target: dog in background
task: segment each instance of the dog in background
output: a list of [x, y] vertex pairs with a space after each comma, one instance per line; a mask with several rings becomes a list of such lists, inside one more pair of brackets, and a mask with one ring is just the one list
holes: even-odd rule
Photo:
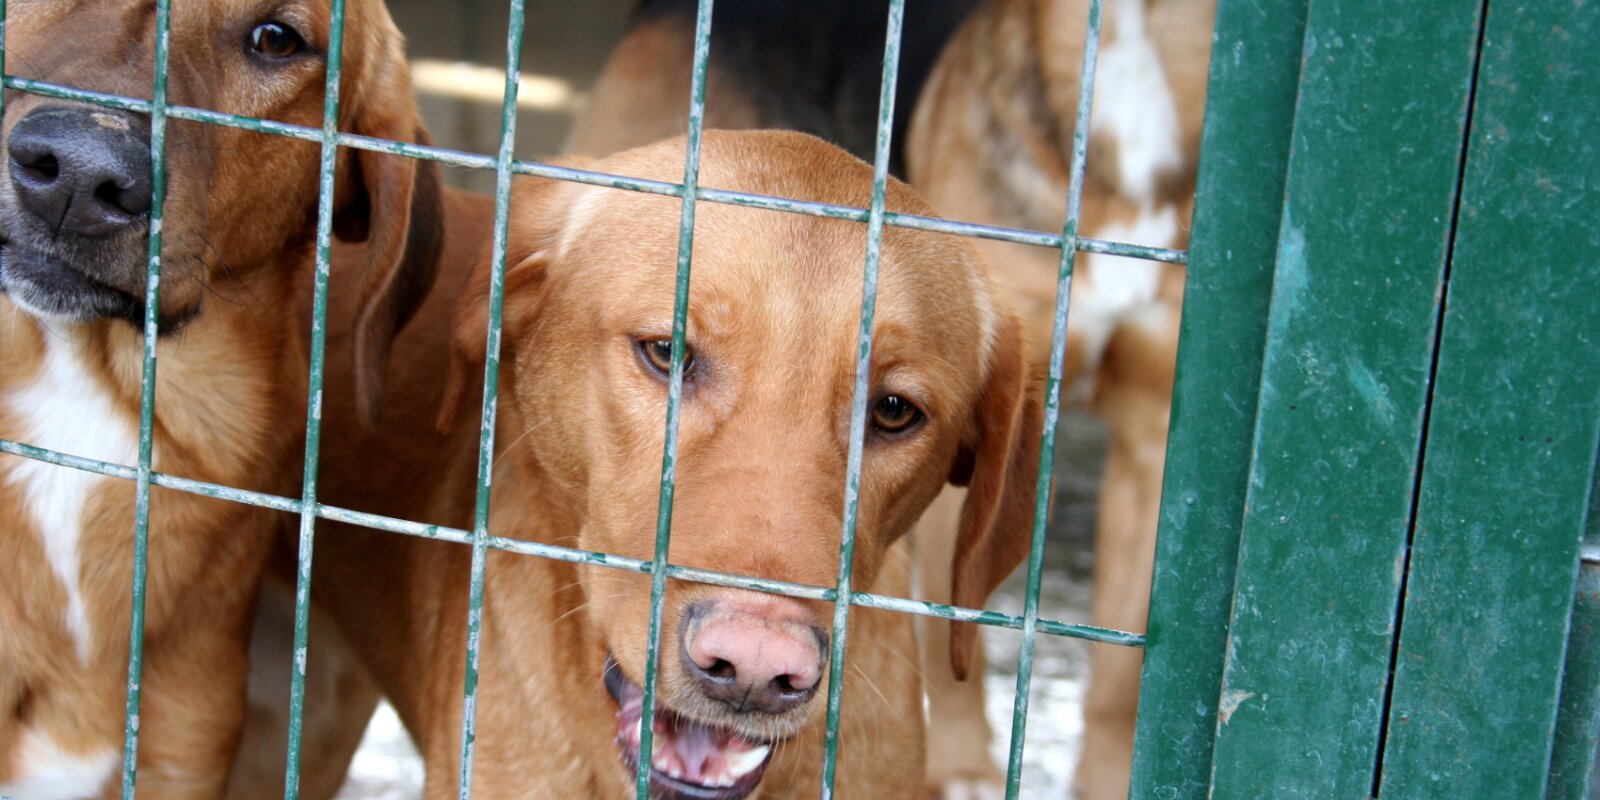
[[[858, 224], [709, 204], [699, 207], [671, 557], [674, 564], [829, 586], [837, 568], [865, 235]], [[653, 552], [679, 205], [669, 198], [522, 178], [512, 197], [491, 529], [499, 535], [647, 559]], [[900, 539], [947, 481], [970, 486], [955, 580], [979, 594], [1010, 572], [1026, 552], [1041, 421], [1038, 392], [1027, 376], [1021, 330], [970, 247], [958, 239], [892, 228], [886, 230], [854, 576], [861, 589], [902, 595], [909, 589], [909, 558]], [[631, 797], [650, 593], [645, 575], [491, 551], [482, 621], [474, 794], [483, 797]], [[819, 787], [829, 604], [673, 581], [665, 599], [651, 796], [665, 798], [815, 797]], [[477, 441], [476, 397], [485, 353], [487, 254], [464, 282], [443, 281], [397, 344], [391, 395], [376, 429], [360, 430], [342, 366], [330, 371], [323, 497], [335, 505], [470, 528]], [[470, 549], [460, 545], [333, 525], [318, 541], [314, 594], [363, 656], [424, 755], [429, 798], [454, 796], [459, 759]], [[922, 703], [911, 617], [857, 607], [852, 612], [837, 790], [848, 798], [912, 798], [920, 794]], [[835, 147], [799, 133], [710, 131], [704, 138], [700, 180], [707, 186], [858, 206], [868, 201], [871, 168]], [[684, 142], [678, 138], [578, 166], [668, 181], [682, 173]], [[897, 212], [932, 211], [896, 181], [887, 202]], [[331, 341], [335, 366], [351, 358], [349, 336]], [[456, 363], [447, 387], [436, 379], [440, 362]]]
[[[957, 32], [922, 91], [907, 143], [908, 177], [946, 217], [972, 222], [1057, 231], [1064, 220], [1088, 0], [989, 0]], [[1079, 256], [1072, 286], [1065, 379], [1090, 383], [1090, 408], [1109, 425], [1110, 445], [1100, 499], [1092, 607], [1094, 625], [1130, 630], [1145, 628], [1183, 289], [1182, 267], [1103, 255]], [[1084, 235], [1147, 246], [1186, 248], [1215, 8], [1214, 0], [1109, 0], [1105, 8], [1079, 231]], [[1127, 797], [1141, 655], [1136, 649], [1094, 644], [1085, 707], [1084, 743], [1074, 784], [1084, 800]], [[978, 796], [1000, 796], [1000, 775], [974, 741], [986, 741], [980, 685], [940, 685], [946, 674], [930, 665], [926, 672], [934, 717], [950, 720], [948, 729], [930, 737], [929, 768], [949, 770], [945, 785]], [[1046, 367], [1056, 292], [1058, 252], [991, 241], [978, 242], [1024, 321], [1038, 370]], [[919, 543], [947, 553], [954, 534], [959, 492], [948, 493], [919, 528]]]
[[[294, 297], [312, 267], [318, 155], [315, 144], [175, 120], [169, 126], [154, 467], [162, 472], [259, 491], [291, 494], [297, 485], [306, 367]], [[147, 236], [152, 193], [147, 116], [18, 92], [5, 105], [0, 193], [0, 311], [0, 437], [126, 465], [137, 458]], [[19, 800], [109, 796], [122, 757], [135, 503], [133, 483], [18, 458], [0, 460], [0, 714], [0, 794]], [[246, 682], [246, 646], [261, 567], [277, 520], [269, 511], [157, 488], [151, 498], [138, 787], [151, 798], [220, 798], [239, 736]], [[238, 0], [174, 3], [169, 78], [171, 102], [311, 126], [320, 124], [329, 13], [328, 0], [292, 0], [267, 6]], [[389, 338], [411, 312], [435, 265], [436, 172], [407, 159], [364, 153], [343, 158], [339, 172], [339, 233], [367, 241], [367, 302], [354, 310], [362, 406], [376, 408]], [[150, 2], [20, 0], [8, 4], [7, 67], [24, 77], [114, 94], [150, 96], [155, 19]], [[414, 142], [421, 135], [399, 37], [380, 0], [356, 0], [348, 5], [342, 129]]]
[[[807, 132], [837, 144], [862, 159], [872, 159], [875, 144], [883, 50], [887, 29], [887, 2], [864, 3], [842, 0], [724, 0], [714, 5], [707, 80], [705, 127], [721, 129], [787, 129]], [[572, 127], [565, 151], [598, 158], [686, 132], [697, 0], [642, 0], [626, 35], [613, 50]], [[910, 123], [914, 100], [946, 42], [980, 0], [917, 0], [905, 13], [894, 125], [901, 141]], [[894, 142], [890, 173], [904, 177], [903, 143]]]

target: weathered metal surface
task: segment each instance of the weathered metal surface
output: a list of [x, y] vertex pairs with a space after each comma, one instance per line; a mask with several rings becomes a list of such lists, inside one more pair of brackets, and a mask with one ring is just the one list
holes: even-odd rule
[[1215, 797], [1328, 798], [1367, 797], [1372, 790], [1434, 345], [1435, 331], [1478, 37], [1478, 4], [1397, 4], [1380, 9], [1357, 0], [1314, 0], [1309, 8], [1265, 350], [1214, 753]]
[[[1560, 703], [1552, 749], [1546, 793], [1547, 800], [1588, 800], [1591, 796], [1590, 782], [1597, 749], [1600, 745], [1600, 565], [1585, 563], [1580, 568], [1563, 673]], [[1590, 532], [1596, 534], [1596, 509], [1590, 508]]]
[[302, 508], [298, 527], [297, 568], [293, 638], [294, 645], [288, 717], [287, 765], [285, 771], [285, 800], [294, 800], [298, 797], [309, 626], [311, 580], [316, 516], [314, 511], [317, 494], [321, 425], [321, 402], [325, 369], [327, 306], [330, 275], [339, 107], [344, 21], [344, 0], [334, 0], [330, 9], [330, 33], [324, 80], [324, 100], [319, 167], [319, 182], [305, 446], [303, 456]]
[[1597, 464], [1591, 483], [1587, 521], [1564, 667], [1562, 687], [1546, 795], [1547, 800], [1588, 800], [1591, 795], [1590, 784], [1597, 752], [1600, 747], [1600, 558], [1594, 557], [1600, 554], [1600, 464]]
[[1024, 739], [1029, 707], [1043, 557], [1054, 467], [1056, 435], [1059, 419], [1072, 279], [1074, 271], [1086, 165], [1088, 133], [1102, 23], [1102, 2], [1091, 0], [1088, 6], [1070, 162], [1068, 188], [1052, 326], [1052, 340], [1044, 403], [1040, 452], [1028, 562], [1022, 642], [1019, 651], [1017, 677], [1015, 686], [1006, 783], [1006, 800], [1016, 800], [1021, 786]]
[[476, 707], [488, 543], [489, 539], [490, 487], [492, 481], [506, 262], [516, 121], [516, 103], [525, 18], [523, 0], [510, 0], [507, 41], [506, 76], [502, 97], [501, 134], [494, 165], [496, 170], [495, 215], [493, 222], [484, 373], [474, 505], [474, 525], [470, 537], [472, 550], [469, 568], [469, 601], [466, 662], [464, 673], [461, 756], [459, 761], [458, 798], [470, 799], [476, 735]]
[[686, 347], [685, 341], [700, 158], [704, 116], [713, 0], [699, 0], [696, 21], [681, 209], [675, 281], [675, 293], [670, 350], [670, 366], [656, 534], [650, 572], [652, 579], [648, 632], [647, 658], [644, 673], [640, 739], [635, 779], [637, 800], [650, 800], [650, 776], [654, 759], [643, 754], [653, 754], [653, 724], [658, 674], [660, 640], [670, 541], [670, 530], [675, 488], [675, 475]]
[[1600, 5], [1516, 2], [1489, 5], [1439, 351], [1380, 787], [1384, 796], [1518, 798], [1544, 795], [1600, 421], [1600, 149], [1593, 130], [1600, 121]]
[[1133, 798], [1201, 798], [1207, 793], [1241, 519], [1243, 513], [1266, 324], [1305, 19], [1303, 2], [1264, 4], [1220, 0], [1218, 8], [1182, 322], [1134, 754], [1131, 794]]
[[[867, 232], [851, 416], [834, 613], [831, 623], [823, 762], [820, 795], [821, 800], [833, 798], [840, 740], [839, 733], [849, 612], [860, 495], [860, 483], [867, 428], [867, 413], [870, 400], [875, 316], [899, 62], [902, 41], [905, 0], [890, 0], [883, 57]], [[1025, 636], [1030, 627], [1025, 619]]]
[[165, 147], [167, 115], [167, 68], [170, 38], [170, 0], [157, 0], [154, 10], [155, 36], [150, 116], [151, 182], [152, 198], [149, 213], [146, 280], [143, 327], [139, 441], [135, 485], [135, 520], [130, 607], [130, 639], [125, 702], [121, 798], [131, 800], [136, 790], [143, 655], [153, 450], [162, 242], [162, 222], [166, 189]]

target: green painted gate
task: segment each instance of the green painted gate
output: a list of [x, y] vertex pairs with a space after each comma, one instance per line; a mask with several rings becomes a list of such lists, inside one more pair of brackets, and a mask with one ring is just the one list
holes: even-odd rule
[[[652, 574], [654, 632], [666, 579], [691, 580], [836, 601], [832, 674], [840, 674], [848, 609], [861, 605], [1022, 630], [1008, 794], [1017, 795], [1034, 638], [1044, 633], [1146, 648], [1132, 792], [1137, 798], [1584, 797], [1600, 728], [1600, 495], [1594, 479], [1600, 436], [1600, 143], [1600, 4], [1593, 0], [1406, 2], [1220, 0], [1191, 254], [1079, 238], [1076, 217], [1085, 153], [1076, 140], [1069, 216], [1059, 234], [1009, 230], [886, 213], [883, 206], [889, 134], [881, 124], [872, 206], [853, 209], [699, 188], [696, 171], [712, 2], [701, 0], [686, 178], [668, 185], [514, 159], [515, 81], [507, 81], [501, 150], [493, 157], [359, 137], [336, 130], [343, 0], [335, 0], [325, 122], [319, 131], [168, 105], [160, 67], [150, 100], [110, 97], [5, 75], [5, 87], [149, 113], [155, 169], [153, 219], [160, 215], [165, 121], [170, 117], [321, 142], [323, 153], [311, 395], [320, 395], [334, 153], [338, 147], [369, 149], [497, 172], [496, 276], [503, 272], [510, 177], [518, 173], [684, 198], [671, 390], [656, 558], [642, 562], [493, 536], [486, 525], [497, 355], [488, 358], [476, 527], [463, 532], [333, 508], [316, 502], [319, 417], [308, 418], [304, 494], [296, 500], [200, 483], [152, 470], [155, 348], [147, 344], [139, 464], [113, 465], [6, 441], [0, 452], [136, 481], [139, 502], [123, 797], [134, 795], [145, 532], [151, 485], [298, 513], [302, 524], [296, 645], [303, 647], [315, 521], [331, 519], [472, 546], [474, 625], [481, 602], [486, 550], [495, 548]], [[878, 249], [885, 224], [1003, 239], [1062, 251], [1048, 419], [1055, 420], [1072, 263], [1080, 250], [1186, 262], [1190, 265], [1148, 635], [1140, 636], [1040, 618], [1038, 590], [1054, 430], [1048, 426], [1024, 615], [937, 606], [851, 590], [854, 501], [846, 509], [837, 586], [807, 587], [675, 567], [668, 558], [683, 330], [696, 202], [721, 202], [853, 220], [869, 226], [854, 431], [863, 430]], [[891, 1], [880, 120], [891, 119], [901, 20], [917, 6]], [[824, 787], [831, 787], [842, 694], [830, 683]], [[517, 73], [524, 0], [512, 0], [507, 73]], [[474, 716], [466, 714], [460, 796], [470, 796]], [[165, 64], [169, 0], [157, 0], [157, 64]], [[154, 313], [162, 247], [152, 236], [148, 309]], [[1094, 3], [1084, 69], [1092, 71], [1100, 5]], [[500, 280], [491, 291], [491, 342], [498, 342]], [[296, 663], [292, 717], [303, 702], [304, 660]], [[476, 649], [468, 653], [467, 700], [475, 693]], [[297, 795], [297, 759], [291, 756], [285, 797]], [[844, 480], [859, 481], [859, 445]], [[1088, 118], [1088, 79], [1078, 118]]]
[[1220, 3], [1137, 736], [1136, 797], [1410, 798], [1584, 798], [1597, 739], [1595, 593], [1600, 564], [1583, 557], [1585, 536], [1600, 537], [1594, 475], [1600, 416], [1600, 6], [1583, 2], [1362, 2], [1258, 3]]

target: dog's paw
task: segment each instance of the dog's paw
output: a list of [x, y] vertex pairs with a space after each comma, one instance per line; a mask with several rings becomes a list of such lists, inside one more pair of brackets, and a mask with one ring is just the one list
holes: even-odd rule
[[1003, 780], [987, 776], [981, 777], [959, 776], [944, 780], [940, 785], [930, 786], [927, 794], [928, 800], [1002, 800], [1005, 796], [1005, 788]]

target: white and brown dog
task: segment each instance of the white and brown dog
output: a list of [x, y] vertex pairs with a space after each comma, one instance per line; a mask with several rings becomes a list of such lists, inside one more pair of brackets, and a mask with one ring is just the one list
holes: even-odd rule
[[[319, 149], [310, 143], [213, 126], [174, 122], [169, 129], [154, 466], [162, 472], [253, 490], [292, 493], [297, 483], [306, 370], [294, 297], [310, 273]], [[20, 93], [5, 104], [0, 192], [0, 437], [126, 465], [137, 458], [146, 252], [152, 190], [147, 117]], [[59, 800], [111, 796], [122, 757], [134, 523], [134, 485], [85, 472], [9, 456], [0, 461], [0, 794], [18, 800]], [[138, 787], [151, 798], [216, 798], [222, 795], [243, 712], [247, 638], [258, 577], [276, 519], [268, 511], [157, 488], [151, 501]], [[320, 123], [330, 2], [295, 0], [265, 5], [243, 0], [174, 3], [169, 85], [172, 102], [311, 126]], [[340, 233], [369, 240], [368, 291], [357, 320], [363, 349], [365, 403], [373, 408], [389, 340], [431, 281], [437, 247], [437, 176], [408, 159], [362, 154], [340, 164]], [[111, 93], [148, 97], [152, 74], [153, 4], [136, 0], [22, 0], [8, 4], [7, 66], [24, 77]], [[398, 33], [379, 0], [350, 2], [345, 45], [345, 130], [412, 141], [421, 136]]]
[[[1063, 222], [1089, 3], [1085, 0], [991, 0], [967, 20], [945, 51], [921, 95], [907, 145], [908, 176], [943, 215], [954, 219], [1039, 230], [1059, 230]], [[1065, 378], [1089, 383], [1091, 408], [1110, 428], [1110, 447], [1100, 498], [1092, 608], [1094, 625], [1137, 631], [1145, 626], [1183, 288], [1182, 267], [1104, 255], [1080, 256], [1072, 287]], [[1097, 69], [1080, 234], [1120, 242], [1176, 249], [1187, 245], [1215, 0], [1107, 0]], [[1131, 648], [1095, 644], [1085, 705], [1084, 743], [1075, 784], [1086, 800], [1126, 798], [1141, 653]], [[936, 646], [926, 648], [931, 716], [944, 722], [930, 730], [930, 782], [949, 797], [999, 796], [999, 775], [977, 741], [988, 741], [980, 684], [952, 682]], [[1023, 318], [1037, 360], [1048, 356], [1060, 254], [1054, 251], [983, 240], [980, 246]], [[959, 492], [937, 502], [917, 533], [934, 563], [950, 551]], [[932, 585], [932, 599], [942, 599], [942, 587]], [[980, 599], [956, 595], [958, 605]]]

